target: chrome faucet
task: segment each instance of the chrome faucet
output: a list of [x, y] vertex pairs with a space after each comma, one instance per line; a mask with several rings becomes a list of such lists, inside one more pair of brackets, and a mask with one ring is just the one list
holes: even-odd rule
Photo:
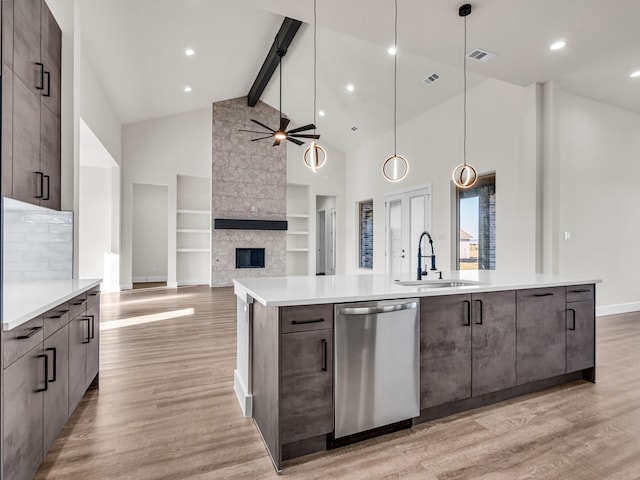
[[[427, 271], [422, 269], [422, 259], [427, 257], [431, 257], [431, 266], [430, 271], [437, 271], [436, 264], [436, 258], [434, 252], [433, 241], [431, 236], [428, 231], [424, 231], [419, 238], [418, 255], [417, 280], [422, 280], [422, 276], [427, 275]], [[422, 255], [422, 249], [421, 247], [424, 236], [427, 236], [431, 247], [431, 255]]]

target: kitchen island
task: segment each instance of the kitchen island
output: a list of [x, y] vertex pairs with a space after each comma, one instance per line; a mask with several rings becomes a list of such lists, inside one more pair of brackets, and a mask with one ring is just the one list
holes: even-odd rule
[[[234, 384], [244, 414], [254, 418], [277, 471], [281, 471], [283, 461], [415, 424], [576, 380], [595, 381], [595, 284], [599, 280], [530, 274], [513, 274], [490, 271], [445, 272], [442, 279], [432, 274], [422, 282], [415, 282], [407, 275], [340, 275], [336, 276], [257, 278], [234, 281], [238, 309], [237, 328], [238, 353]], [[338, 374], [344, 370], [337, 349], [343, 340], [335, 322], [347, 303], [360, 303], [364, 306], [377, 305], [380, 312], [411, 305], [417, 310], [416, 353], [418, 367], [416, 411], [402, 420], [343, 437], [337, 436]], [[361, 366], [381, 371], [387, 366], [378, 361], [373, 368], [368, 364], [372, 351], [362, 351]], [[367, 395], [361, 393], [362, 417], [384, 407], [365, 402]], [[378, 350], [393, 342], [387, 329], [385, 336], [376, 340]], [[391, 346], [398, 352], [413, 351], [414, 345], [405, 343]]]

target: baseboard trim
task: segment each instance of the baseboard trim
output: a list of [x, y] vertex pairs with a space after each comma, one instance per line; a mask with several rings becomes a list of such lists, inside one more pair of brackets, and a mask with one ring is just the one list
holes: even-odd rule
[[611, 315], [634, 312], [640, 311], [640, 302], [631, 302], [633, 303], [628, 303], [612, 305], [596, 307], [596, 317]]
[[245, 417], [252, 417], [252, 397], [247, 391], [237, 370], [237, 368], [234, 372], [234, 390], [239, 401], [242, 412]]
[[131, 290], [133, 289], [133, 285], [132, 283], [129, 283], [125, 284], [121, 284], [120, 286], [120, 290]]
[[132, 277], [132, 282], [135, 283], [159, 282], [165, 282], [167, 281], [167, 277], [165, 274], [164, 276], [160, 275], [162, 276], [150, 276], [136, 277]]

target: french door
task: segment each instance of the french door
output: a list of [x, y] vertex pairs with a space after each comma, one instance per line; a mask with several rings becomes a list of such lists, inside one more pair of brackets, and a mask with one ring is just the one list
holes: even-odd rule
[[386, 220], [386, 273], [398, 273], [417, 272], [418, 263], [417, 254], [419, 237], [424, 230], [431, 232], [431, 199], [430, 186], [385, 196]]

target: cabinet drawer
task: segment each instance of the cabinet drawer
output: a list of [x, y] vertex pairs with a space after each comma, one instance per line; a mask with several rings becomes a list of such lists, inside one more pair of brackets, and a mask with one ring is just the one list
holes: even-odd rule
[[281, 333], [286, 333], [333, 328], [333, 304], [324, 304], [322, 305], [308, 305], [288, 307], [284, 307], [280, 308]]
[[69, 318], [74, 319], [78, 316], [85, 313], [87, 305], [86, 306], [87, 299], [86, 292], [83, 293], [75, 297], [69, 301]]
[[9, 331], [4, 332], [3, 353], [3, 368], [6, 368], [43, 341], [43, 316], [41, 315]]
[[594, 284], [588, 284], [584, 285], [566, 286], [566, 302], [573, 302], [586, 300], [590, 300], [594, 298]]
[[96, 286], [90, 290], [86, 293], [87, 299], [87, 308], [89, 308], [94, 305], [100, 302], [100, 286]]
[[49, 311], [44, 314], [44, 338], [46, 338], [68, 323], [70, 319], [69, 312], [69, 303], [66, 302]]

